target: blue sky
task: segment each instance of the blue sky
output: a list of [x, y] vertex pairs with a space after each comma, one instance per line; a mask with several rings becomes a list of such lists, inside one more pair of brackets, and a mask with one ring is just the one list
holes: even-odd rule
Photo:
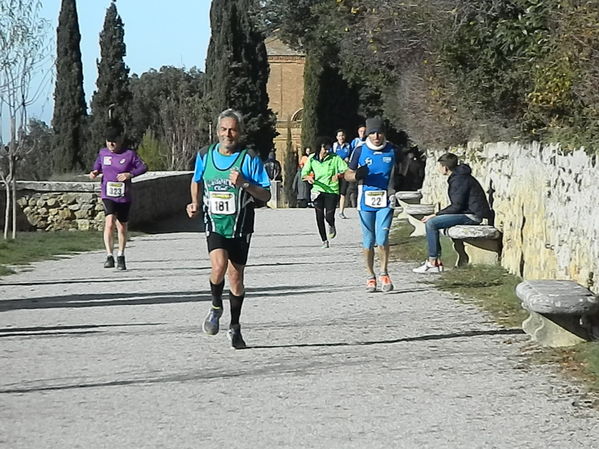
[[[164, 65], [190, 68], [196, 66], [203, 71], [205, 67], [205, 59], [211, 31], [209, 17], [211, 0], [117, 0], [117, 9], [124, 23], [127, 52], [125, 62], [130, 69], [130, 73], [140, 74], [152, 68], [158, 69]], [[110, 0], [78, 0], [77, 5], [81, 38], [81, 47], [84, 76], [84, 89], [88, 104], [94, 90], [97, 75], [96, 60], [100, 58], [99, 37]], [[34, 89], [42, 83], [42, 90], [38, 100], [28, 110], [29, 116], [43, 120], [50, 124], [53, 108], [54, 72], [48, 76], [35, 78]], [[52, 57], [47, 60], [43, 70], [50, 71], [55, 57], [56, 30], [61, 0], [42, 0], [41, 17], [50, 21], [49, 34], [48, 38], [52, 41]]]

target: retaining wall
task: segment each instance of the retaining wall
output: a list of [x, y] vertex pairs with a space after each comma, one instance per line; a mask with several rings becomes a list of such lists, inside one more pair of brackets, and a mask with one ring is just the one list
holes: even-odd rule
[[[501, 262], [506, 269], [527, 279], [573, 279], [597, 292], [596, 277], [599, 273], [599, 168], [595, 157], [590, 156], [581, 150], [571, 153], [562, 152], [558, 146], [543, 146], [539, 144], [494, 143], [485, 145], [472, 143], [465, 148], [450, 150], [460, 156], [461, 160], [471, 166], [474, 175], [489, 194], [496, 214], [495, 225], [503, 234], [503, 252]], [[438, 174], [435, 169], [435, 162], [444, 151], [431, 151], [428, 155], [422, 202], [444, 206], [448, 203], [447, 194], [447, 178]]]
[[[18, 230], [41, 230], [45, 231], [66, 230], [102, 230], [104, 222], [104, 210], [100, 195], [100, 181], [86, 182], [51, 182], [45, 181], [33, 182], [21, 181], [17, 183], [18, 211]], [[189, 189], [192, 172], [149, 172], [133, 179], [133, 202], [131, 208], [129, 226], [134, 227], [156, 221], [182, 211], [190, 199]], [[4, 191], [0, 191], [0, 226], [4, 225], [3, 211], [5, 202]]]

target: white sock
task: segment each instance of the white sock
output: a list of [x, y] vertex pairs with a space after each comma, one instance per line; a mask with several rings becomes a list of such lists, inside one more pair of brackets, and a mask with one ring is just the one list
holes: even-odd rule
[[121, 256], [124, 256], [124, 251], [120, 251], [120, 249], [117, 254], [118, 254], [119, 258]]

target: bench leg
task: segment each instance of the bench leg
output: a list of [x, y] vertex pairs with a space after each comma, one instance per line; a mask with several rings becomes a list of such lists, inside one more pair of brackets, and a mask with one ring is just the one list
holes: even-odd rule
[[470, 258], [466, 252], [465, 247], [463, 240], [452, 239], [454, 248], [458, 255], [456, 262], [456, 267], [462, 267], [468, 265]]
[[425, 225], [418, 217], [422, 218], [421, 216], [417, 216], [407, 215], [408, 221], [414, 228], [414, 230], [410, 235], [410, 237], [423, 236], [427, 235], [426, 234], [426, 230]]
[[406, 209], [407, 203], [401, 200], [397, 200], [401, 208], [401, 212], [400, 212], [396, 215], [395, 219], [408, 219], [408, 214], [407, 216]]
[[529, 312], [529, 316], [522, 324], [523, 330], [535, 341], [545, 346], [554, 347], [563, 347], [572, 346], [589, 340], [578, 324], [580, 318], [576, 316], [553, 315], [550, 317], [534, 312]]

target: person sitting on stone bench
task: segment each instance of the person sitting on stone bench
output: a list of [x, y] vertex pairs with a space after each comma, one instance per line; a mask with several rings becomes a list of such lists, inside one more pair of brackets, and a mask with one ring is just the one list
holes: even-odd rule
[[489, 206], [484, 190], [478, 181], [472, 176], [470, 167], [466, 164], [458, 164], [458, 157], [452, 153], [445, 153], [437, 160], [437, 171], [444, 176], [448, 176], [448, 193], [450, 205], [434, 214], [423, 217], [421, 221], [425, 224], [429, 258], [419, 267], [412, 270], [416, 273], [438, 273], [443, 271], [443, 265], [440, 259], [441, 254], [440, 235], [440, 230], [459, 225], [471, 225], [480, 224], [484, 218], [488, 219], [492, 217], [492, 212]]

